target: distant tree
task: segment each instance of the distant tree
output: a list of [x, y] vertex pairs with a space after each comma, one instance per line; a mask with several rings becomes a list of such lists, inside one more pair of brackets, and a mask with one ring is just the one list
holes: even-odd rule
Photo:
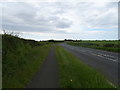
[[48, 42], [55, 42], [53, 39], [52, 40], [48, 40]]
[[81, 42], [83, 40], [78, 40]]
[[67, 41], [67, 39], [64, 39], [64, 41]]

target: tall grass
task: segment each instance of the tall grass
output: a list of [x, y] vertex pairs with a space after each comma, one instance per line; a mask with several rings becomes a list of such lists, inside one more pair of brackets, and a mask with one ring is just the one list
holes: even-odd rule
[[114, 87], [110, 84], [109, 83], [105, 77], [98, 72], [92, 68], [86, 65], [79, 60], [69, 52], [64, 49], [64, 48], [57, 46], [56, 49], [56, 56], [58, 61], [59, 69], [59, 83], [61, 88], [112, 88]]
[[39, 69], [41, 65], [48, 53], [49, 49], [49, 45], [44, 45], [40, 46], [36, 44], [39, 42], [34, 42], [31, 44], [29, 40], [21, 39], [20, 38], [9, 35], [3, 35], [2, 38], [3, 44], [2, 51], [3, 55], [2, 62], [2, 67], [3, 73], [2, 78], [3, 82], [2, 84], [3, 88], [24, 88], [31, 79], [35, 73]]

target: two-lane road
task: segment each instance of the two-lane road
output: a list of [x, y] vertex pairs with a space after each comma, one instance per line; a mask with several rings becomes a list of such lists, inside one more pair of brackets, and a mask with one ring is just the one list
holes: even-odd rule
[[73, 46], [69, 45], [62, 43], [64, 44], [60, 44], [61, 46], [65, 48], [71, 52], [83, 62], [89, 65], [105, 75], [112, 83], [117, 84], [118, 84], [118, 61], [119, 63], [118, 53], [116, 53], [105, 51], [99, 50], [88, 48], [81, 47], [77, 46]]

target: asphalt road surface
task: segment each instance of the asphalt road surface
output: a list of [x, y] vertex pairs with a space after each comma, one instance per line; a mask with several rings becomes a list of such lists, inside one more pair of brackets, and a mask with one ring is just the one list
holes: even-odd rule
[[102, 73], [103, 75], [107, 77], [109, 81], [115, 84], [118, 84], [118, 61], [119, 63], [118, 53], [116, 53], [100, 50], [94, 49], [81, 47], [77, 46], [68, 45], [63, 43], [64, 44], [61, 44], [59, 45], [65, 48], [69, 51], [71, 52], [83, 62], [89, 65], [94, 68], [98, 71]]
[[58, 88], [58, 67], [57, 62], [55, 57], [54, 46], [53, 47], [52, 46], [48, 56], [47, 57], [45, 61], [40, 69], [35, 75], [31, 81], [27, 86], [26, 88]]

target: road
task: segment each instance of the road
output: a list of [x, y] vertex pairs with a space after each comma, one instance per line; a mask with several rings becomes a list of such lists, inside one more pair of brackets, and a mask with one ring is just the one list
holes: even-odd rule
[[94, 68], [104, 75], [104, 76], [108, 78], [109, 81], [115, 84], [118, 84], [118, 61], [119, 63], [118, 53], [109, 52], [107, 51], [99, 50], [95, 49], [87, 48], [76, 46], [68, 45], [63, 43], [59, 45], [65, 48], [72, 53], [83, 62], [88, 65], [92, 67], [93, 68]]
[[40, 70], [34, 75], [36, 76], [33, 76], [33, 78], [29, 84], [28, 84], [26, 88], [58, 88], [58, 67], [57, 62], [55, 57], [54, 46], [53, 47], [52, 46], [48, 56], [47, 57], [42, 66], [41, 68], [40, 66]]

